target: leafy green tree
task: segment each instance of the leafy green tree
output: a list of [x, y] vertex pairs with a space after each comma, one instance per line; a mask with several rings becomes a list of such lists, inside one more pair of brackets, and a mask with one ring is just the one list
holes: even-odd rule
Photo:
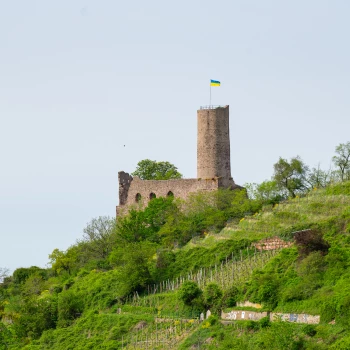
[[162, 161], [158, 162], [147, 159], [140, 161], [137, 165], [136, 170], [131, 175], [136, 176], [143, 180], [160, 180], [177, 179], [182, 178], [182, 174], [178, 172], [177, 167], [174, 165], [166, 161]]
[[147, 238], [151, 240], [155, 240], [156, 238], [151, 236], [159, 231], [162, 226], [164, 225], [167, 220], [167, 217], [171, 214], [180, 212], [178, 206], [173, 196], [156, 198], [149, 202], [148, 206], [144, 209], [144, 218], [147, 225], [150, 231]]
[[254, 183], [250, 184], [245, 184], [244, 186], [247, 190], [249, 198], [254, 199], [263, 203], [264, 204], [274, 204], [279, 202], [285, 198], [285, 191], [281, 190], [275, 180], [268, 181], [268, 180], [258, 184]]
[[10, 328], [6, 326], [0, 320], [0, 350], [5, 350], [9, 349], [9, 346], [12, 345], [12, 346], [15, 345], [15, 337], [13, 333], [11, 332]]
[[157, 245], [147, 241], [142, 242], [129, 243], [116, 247], [111, 254], [109, 258], [111, 265], [115, 267], [119, 273], [120, 286], [118, 289], [119, 297], [124, 297], [134, 291], [142, 291], [148, 284], [153, 283], [151, 271], [152, 261], [156, 253]]
[[293, 158], [289, 162], [285, 159], [281, 158], [280, 157], [278, 162], [274, 164], [274, 172], [273, 179], [277, 184], [281, 190], [287, 190], [291, 197], [295, 198], [297, 193], [305, 191], [307, 188], [306, 177], [309, 169], [307, 165], [298, 156]]
[[209, 283], [205, 288], [203, 294], [205, 305], [208, 308], [214, 308], [216, 312], [217, 311], [218, 311], [221, 305], [221, 299], [223, 295], [223, 293], [220, 287], [215, 283]]
[[116, 239], [118, 243], [133, 242], [138, 242], [144, 240], [148, 240], [154, 242], [158, 242], [159, 240], [158, 232], [168, 219], [170, 214], [178, 212], [179, 210], [173, 197], [169, 197], [165, 198], [161, 197], [160, 198], [156, 198], [149, 202], [147, 207], [143, 210], [137, 210], [131, 209], [127, 215], [118, 219], [116, 233]]
[[43, 278], [38, 274], [34, 274], [29, 277], [26, 281], [22, 288], [22, 293], [25, 295], [29, 296], [38, 295], [44, 290], [45, 286], [45, 282]]
[[48, 272], [46, 269], [42, 269], [36, 266], [32, 266], [28, 268], [19, 268], [14, 271], [13, 276], [13, 282], [18, 285], [24, 284], [27, 280], [29, 278], [34, 275], [39, 276], [44, 280], [48, 278]]
[[127, 243], [138, 242], [143, 240], [147, 237], [148, 233], [148, 228], [144, 216], [144, 212], [132, 209], [128, 212], [128, 215], [118, 218], [117, 225], [117, 241], [121, 243]]
[[66, 327], [70, 325], [73, 321], [75, 319], [79, 317], [83, 311], [84, 307], [82, 297], [70, 290], [67, 290], [59, 294], [58, 299], [58, 320], [57, 325], [60, 327]]
[[54, 271], [59, 274], [63, 271], [68, 273], [69, 274], [71, 273], [74, 267], [76, 267], [77, 261], [77, 248], [78, 247], [74, 246], [70, 248], [65, 252], [61, 251], [57, 248], [53, 250], [53, 251], [49, 256], [51, 266]]
[[114, 237], [112, 233], [115, 226], [115, 220], [107, 216], [101, 216], [91, 220], [83, 230], [84, 234], [82, 242], [87, 244], [81, 246], [81, 250], [87, 254], [89, 259], [103, 259], [107, 258], [113, 247], [114, 243], [113, 239]]
[[195, 299], [196, 299], [202, 295], [202, 291], [199, 287], [197, 283], [190, 281], [185, 281], [181, 286], [178, 292], [178, 295], [179, 299], [183, 301], [185, 305], [191, 306]]
[[350, 179], [350, 142], [348, 142], [344, 144], [340, 144], [336, 147], [335, 151], [337, 155], [333, 157], [333, 162], [339, 169], [341, 180], [341, 181], [348, 180]]
[[36, 339], [40, 337], [43, 331], [51, 328], [55, 328], [57, 320], [57, 296], [51, 296], [45, 298], [39, 299], [35, 297], [26, 298], [21, 300], [19, 311], [17, 317], [14, 318], [12, 326], [17, 336], [23, 338], [27, 337]]
[[225, 307], [231, 307], [236, 306], [237, 300], [239, 296], [239, 291], [237, 287], [233, 286], [229, 287], [231, 288], [226, 289], [223, 295], [222, 300], [222, 306]]

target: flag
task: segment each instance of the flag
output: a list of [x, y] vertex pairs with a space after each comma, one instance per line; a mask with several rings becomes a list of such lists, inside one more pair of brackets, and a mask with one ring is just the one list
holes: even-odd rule
[[220, 86], [221, 83], [219, 82], [221, 81], [211, 80], [210, 82], [210, 86]]

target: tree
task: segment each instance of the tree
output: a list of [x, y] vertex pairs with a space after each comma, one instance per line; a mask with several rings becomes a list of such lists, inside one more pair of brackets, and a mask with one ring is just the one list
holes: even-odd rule
[[70, 274], [72, 270], [76, 265], [77, 259], [77, 251], [76, 246], [74, 246], [70, 248], [65, 252], [61, 251], [57, 248], [53, 250], [53, 252], [49, 255], [50, 263], [52, 267], [52, 269], [58, 273], [59, 274], [63, 271], [68, 272], [66, 273]]
[[115, 226], [115, 220], [113, 220], [109, 217], [105, 216], [100, 216], [100, 217], [92, 219], [83, 230], [84, 234], [83, 238], [83, 242], [88, 244], [81, 245], [82, 250], [86, 249], [89, 256], [89, 258], [101, 259], [105, 259], [113, 248], [113, 237], [112, 233]]
[[0, 268], [0, 283], [2, 283], [5, 277], [6, 278], [8, 276], [9, 272], [10, 271], [6, 268]]
[[118, 243], [127, 242], [138, 242], [143, 240], [147, 240], [155, 242], [159, 240], [158, 232], [166, 222], [170, 213], [178, 211], [176, 204], [173, 197], [161, 198], [156, 198], [149, 202], [148, 206], [143, 210], [137, 210], [131, 209], [127, 215], [118, 219], [116, 226], [116, 240]]
[[190, 306], [193, 304], [194, 300], [198, 298], [202, 295], [202, 291], [199, 287], [198, 284], [192, 281], [185, 281], [181, 286], [178, 292], [178, 296], [180, 300], [184, 302], [184, 304]]
[[136, 169], [131, 175], [136, 176], [143, 180], [160, 180], [177, 179], [182, 178], [182, 174], [178, 172], [177, 167], [171, 163], [162, 161], [158, 162], [147, 159], [138, 162]]
[[149, 284], [153, 282], [150, 269], [157, 250], [157, 244], [150, 242], [144, 241], [142, 242], [135, 242], [117, 246], [112, 252], [109, 257], [109, 260], [112, 266], [116, 268], [118, 272], [120, 282], [118, 288], [119, 297], [125, 297], [133, 291], [141, 291]]
[[57, 319], [57, 296], [50, 296], [48, 297], [40, 298], [30, 297], [24, 298], [19, 305], [19, 311], [13, 321], [12, 328], [17, 336], [20, 338], [30, 337], [28, 338], [39, 339], [43, 331], [56, 327]]
[[211, 282], [213, 283], [210, 283], [205, 287], [203, 295], [204, 297], [205, 306], [210, 309], [215, 308], [217, 311], [221, 305], [221, 299], [223, 295], [223, 293], [219, 286], [215, 283]]
[[34, 275], [36, 275], [40, 277], [44, 280], [46, 280], [48, 276], [47, 274], [47, 270], [46, 269], [42, 269], [36, 266], [32, 266], [28, 268], [20, 268], [16, 269], [13, 273], [13, 282], [18, 285], [23, 284], [25, 283], [28, 278]]
[[259, 184], [253, 183], [245, 184], [244, 186], [247, 190], [249, 198], [257, 200], [265, 204], [273, 204], [277, 203], [283, 199], [286, 191], [281, 191], [276, 181], [274, 180], [270, 181], [266, 180]]
[[297, 193], [303, 191], [307, 189], [306, 178], [309, 169], [307, 165], [303, 162], [299, 156], [291, 158], [290, 162], [280, 157], [278, 162], [274, 164], [274, 174], [273, 179], [278, 185], [281, 190], [286, 189], [291, 197], [295, 198]]
[[336, 147], [335, 151], [338, 155], [333, 157], [333, 163], [339, 168], [341, 179], [342, 182], [346, 179], [350, 179], [350, 142], [348, 142], [344, 144], [340, 144]]
[[313, 188], [324, 188], [328, 186], [331, 183], [332, 179], [332, 174], [331, 170], [327, 171], [320, 169], [320, 165], [318, 165], [317, 168], [312, 168], [312, 169], [307, 176], [306, 180], [310, 187]]

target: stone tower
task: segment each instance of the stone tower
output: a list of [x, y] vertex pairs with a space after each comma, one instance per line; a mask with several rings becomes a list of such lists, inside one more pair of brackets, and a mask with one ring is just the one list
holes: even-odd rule
[[197, 111], [197, 178], [200, 179], [219, 178], [220, 185], [226, 187], [230, 186], [232, 183], [230, 159], [230, 148], [229, 125], [229, 106], [205, 109], [201, 109]]

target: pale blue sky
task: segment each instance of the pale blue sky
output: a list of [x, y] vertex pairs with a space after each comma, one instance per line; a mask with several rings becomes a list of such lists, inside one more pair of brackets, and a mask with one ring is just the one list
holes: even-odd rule
[[54, 1], [40, 0], [0, 0], [0, 228], [1, 242], [0, 267], [43, 266], [48, 262], [48, 255], [55, 247], [64, 250], [82, 236], [82, 229], [91, 218], [101, 215], [114, 215], [118, 197], [117, 171], [122, 170], [133, 172], [138, 161], [145, 158], [171, 161], [187, 177], [196, 177], [196, 109], [209, 103], [209, 79], [221, 80], [222, 86], [213, 90], [212, 104], [230, 104], [232, 175], [237, 183], [260, 182], [271, 176], [273, 163], [281, 156], [287, 158], [298, 155], [309, 165], [328, 168], [336, 145], [350, 140], [349, 62], [350, 2], [345, 0], [254, 0], [186, 0], [169, 1], [67, 0]]

